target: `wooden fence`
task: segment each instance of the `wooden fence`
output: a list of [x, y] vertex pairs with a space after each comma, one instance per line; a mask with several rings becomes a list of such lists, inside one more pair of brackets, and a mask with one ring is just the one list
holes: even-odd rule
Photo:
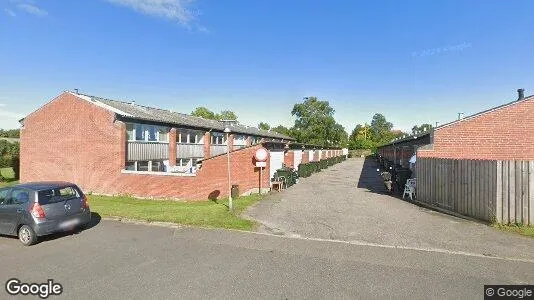
[[417, 197], [418, 201], [482, 220], [489, 221], [496, 221], [500, 223], [519, 223], [527, 225], [534, 225], [534, 161], [505, 161], [483, 160], [462, 160], [431, 158], [418, 158], [416, 167], [417, 181]]

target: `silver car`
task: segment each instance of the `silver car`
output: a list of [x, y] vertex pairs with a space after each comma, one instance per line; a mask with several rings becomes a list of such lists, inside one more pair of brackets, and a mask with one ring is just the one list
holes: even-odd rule
[[27, 246], [35, 244], [40, 236], [48, 235], [56, 232], [69, 231], [83, 227], [91, 221], [91, 214], [87, 199], [79, 187], [74, 184], [66, 182], [35, 182], [16, 185], [0, 189], [0, 234], [18, 236], [20, 241]]

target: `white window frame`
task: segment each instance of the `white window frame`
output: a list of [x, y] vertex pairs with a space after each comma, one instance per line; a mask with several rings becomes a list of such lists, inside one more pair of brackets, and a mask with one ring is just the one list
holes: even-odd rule
[[[132, 135], [133, 139], [128, 139], [128, 142], [140, 142], [161, 143], [169, 143], [169, 140], [170, 128], [168, 127], [156, 125], [147, 124], [135, 123], [127, 123], [127, 127], [126, 129], [128, 132], [128, 125], [132, 125], [133, 126]], [[149, 131], [148, 126], [154, 126], [156, 131], [155, 133], [156, 135], [156, 141], [149, 141]], [[136, 139], [137, 135], [137, 125], [139, 125], [143, 128], [144, 134], [144, 140], [138, 140]], [[160, 138], [160, 130], [164, 128], [167, 132], [167, 141], [161, 141]]]

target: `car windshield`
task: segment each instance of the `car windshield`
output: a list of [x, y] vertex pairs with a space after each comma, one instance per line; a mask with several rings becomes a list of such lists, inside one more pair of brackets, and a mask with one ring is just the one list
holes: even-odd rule
[[63, 187], [44, 190], [38, 192], [39, 204], [41, 205], [45, 205], [50, 203], [54, 203], [80, 197], [80, 193], [73, 187], [69, 186], [67, 187]]

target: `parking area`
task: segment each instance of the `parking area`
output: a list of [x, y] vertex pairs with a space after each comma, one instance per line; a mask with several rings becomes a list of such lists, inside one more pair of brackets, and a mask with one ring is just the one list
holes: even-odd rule
[[245, 215], [256, 220], [261, 224], [260, 231], [287, 236], [339, 240], [388, 246], [447, 251], [465, 252], [479, 255], [512, 258], [534, 259], [534, 239], [507, 232], [503, 232], [485, 225], [436, 212], [386, 194], [381, 179], [376, 171], [377, 165], [373, 160], [351, 159], [331, 167], [308, 178], [302, 178], [300, 183], [280, 193], [274, 193], [248, 210]]
[[[54, 236], [30, 247], [23, 247], [16, 238], [0, 237], [0, 250], [3, 258], [0, 270], [0, 281], [3, 285], [12, 277], [26, 283], [42, 283], [50, 279], [62, 285], [64, 294], [50, 299], [348, 299], [360, 298], [371, 299], [395, 298], [404, 299], [433, 299], [445, 296], [452, 299], [475, 299], [483, 296], [483, 284], [522, 284], [534, 282], [533, 262], [513, 261], [482, 257], [357, 245], [336, 242], [314, 241], [227, 230], [210, 230], [177, 226], [170, 228], [102, 220], [89, 229], [72, 235]], [[11, 299], [3, 287], [0, 291], [0, 299]]]

